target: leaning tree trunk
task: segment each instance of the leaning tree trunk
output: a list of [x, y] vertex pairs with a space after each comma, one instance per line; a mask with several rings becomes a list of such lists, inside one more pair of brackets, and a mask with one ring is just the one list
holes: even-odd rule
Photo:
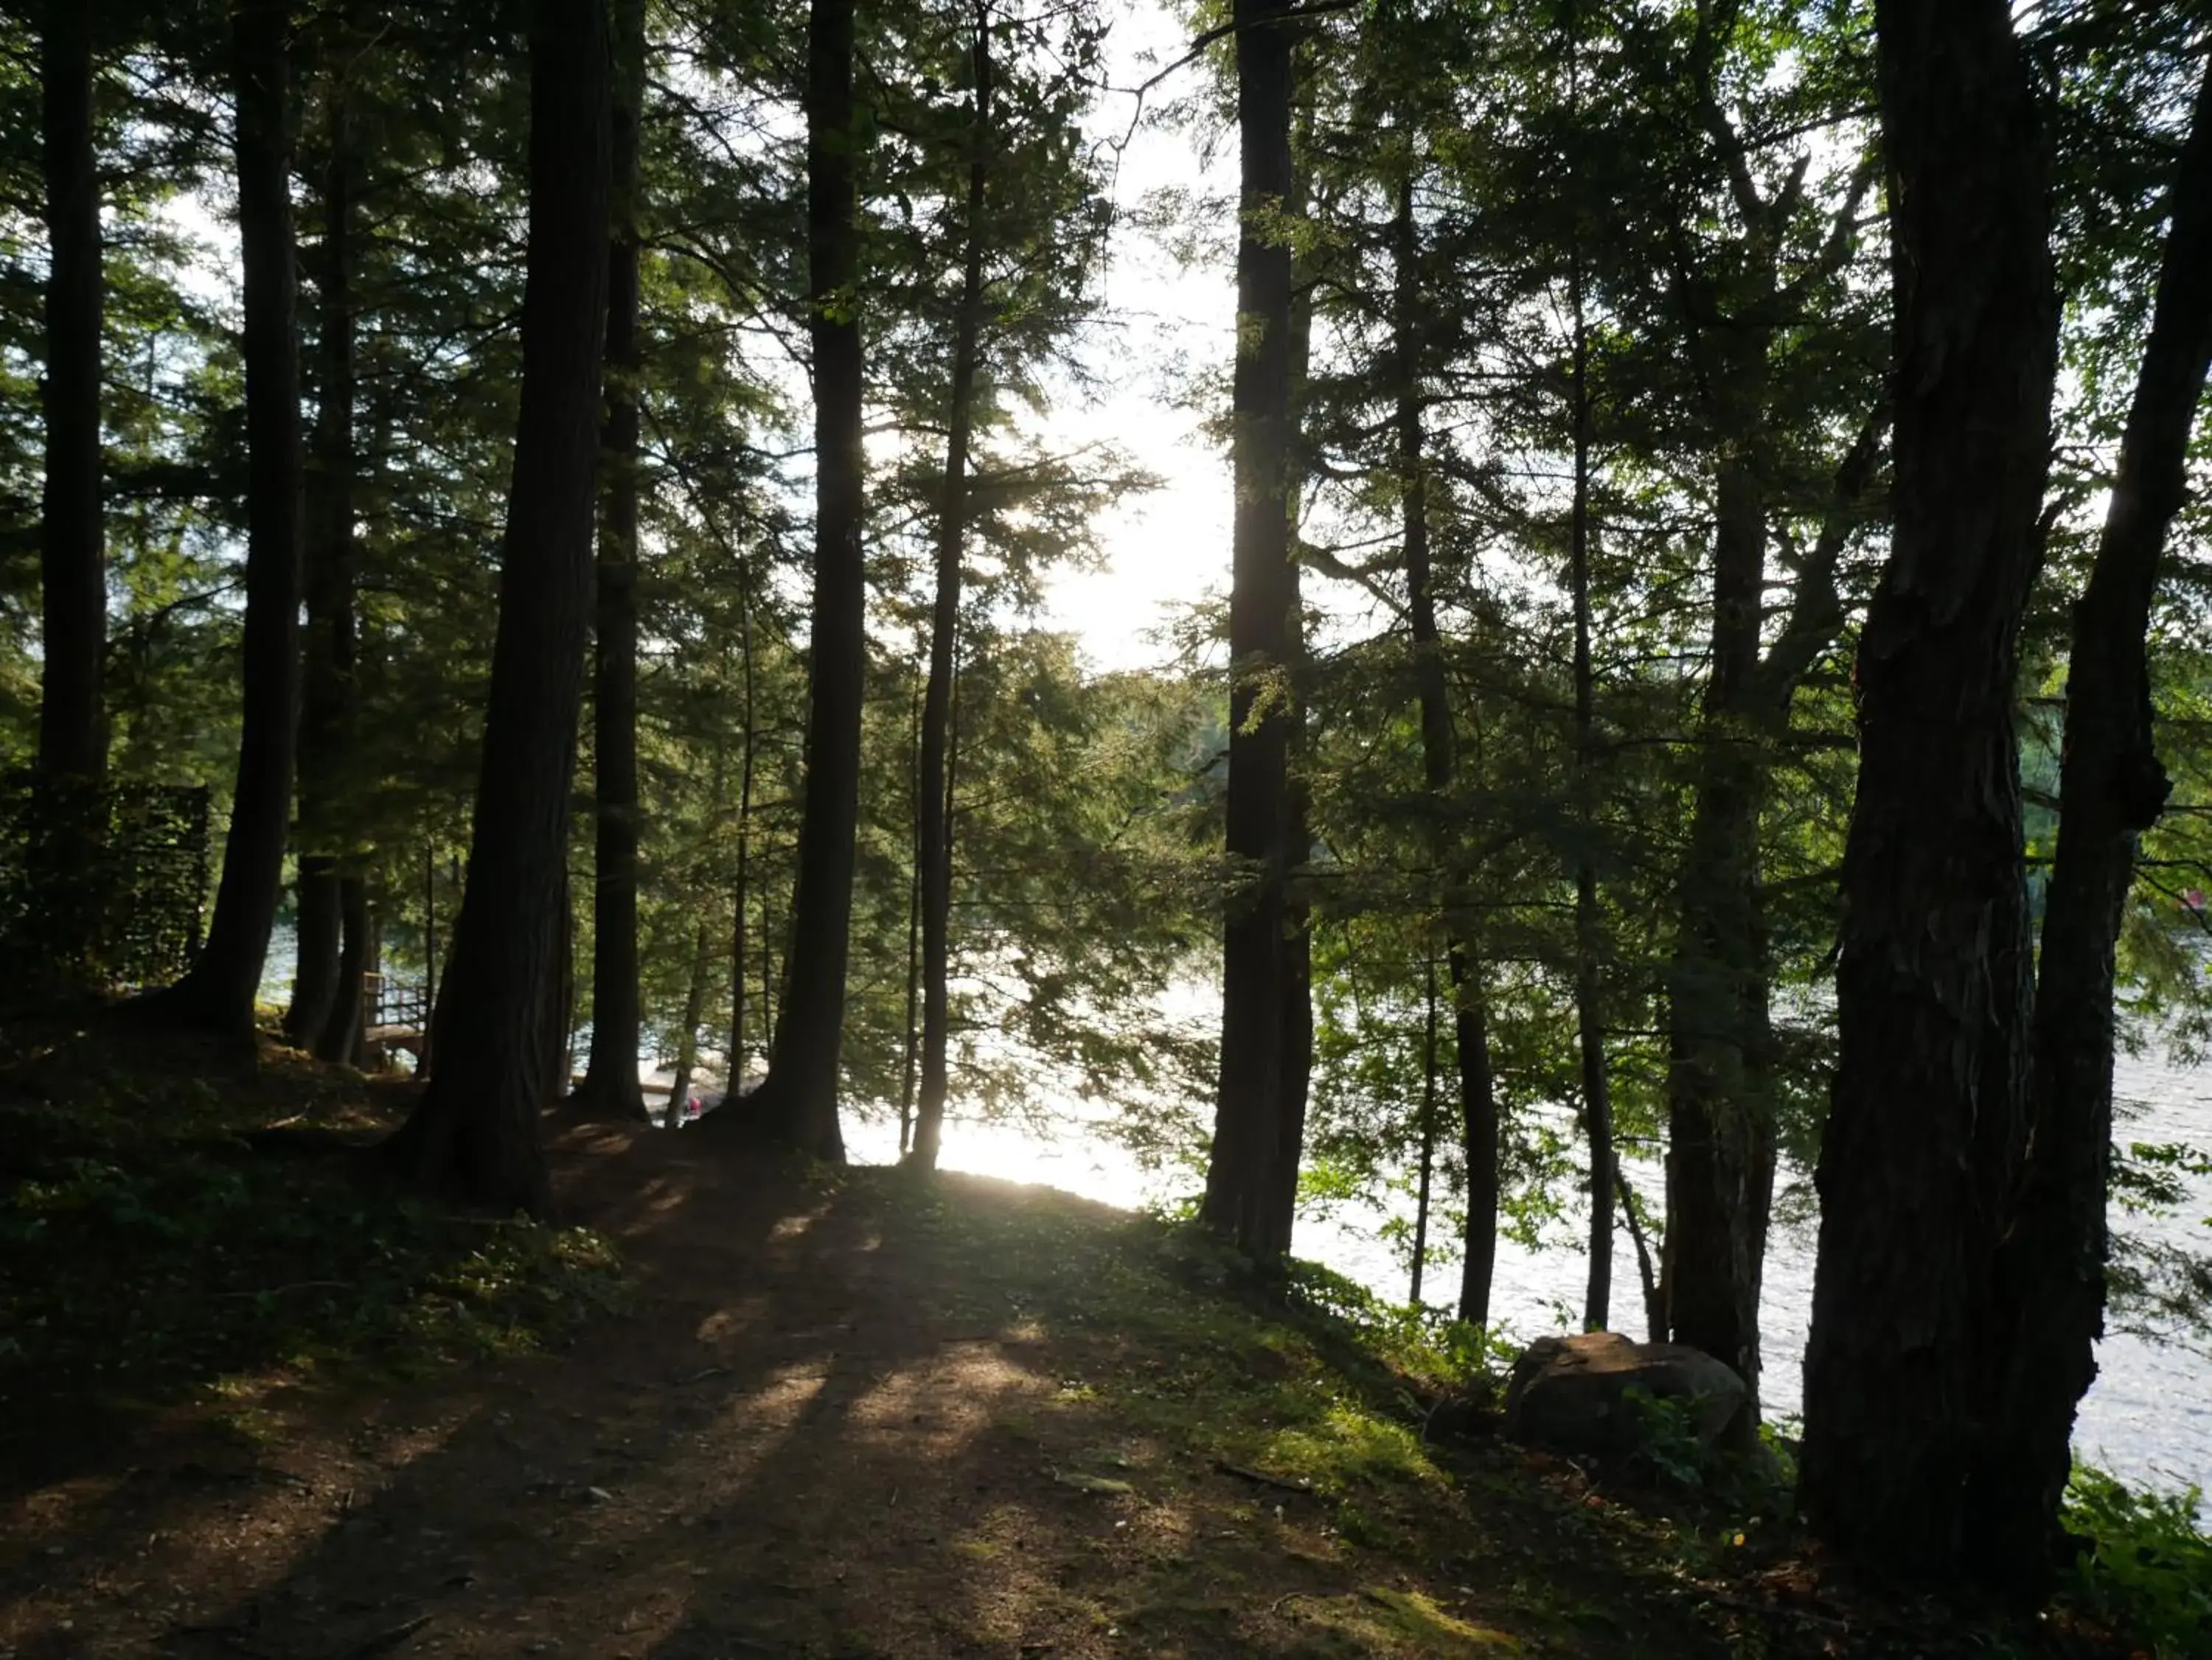
[[1293, 588], [1289, 505], [1292, 334], [1292, 249], [1274, 224], [1292, 197], [1292, 39], [1285, 0], [1236, 0], [1241, 212], [1232, 449], [1235, 495], [1230, 627], [1231, 679], [1225, 842], [1234, 883], [1224, 920], [1221, 1060], [1216, 1121], [1202, 1214], [1205, 1221], [1258, 1260], [1279, 1259], [1290, 1243], [1276, 1197], [1282, 1187], [1285, 886], [1288, 748], [1291, 720], [1276, 682], [1291, 669]]
[[252, 1033], [256, 999], [280, 895], [289, 827], [300, 671], [295, 635], [301, 598], [302, 479], [289, 132], [288, 6], [285, 0], [243, 0], [234, 17], [237, 165], [248, 456], [248, 536], [242, 653], [242, 720], [232, 815], [209, 938], [185, 979], [146, 1002], [148, 1012], [185, 1026], [245, 1039]]
[[414, 1116], [389, 1146], [399, 1166], [419, 1180], [496, 1209], [547, 1215], [551, 1197], [537, 1124], [558, 1069], [544, 1037], [562, 974], [567, 924], [565, 862], [571, 785], [592, 579], [592, 516], [606, 293], [611, 158], [609, 43], [605, 0], [540, 0], [532, 14], [528, 257], [522, 321], [523, 378], [488, 712], [465, 897], [448, 964], [436, 1071]]
[[355, 325], [350, 282], [356, 170], [347, 75], [360, 45], [349, 29], [339, 30], [326, 71], [327, 147], [323, 182], [323, 242], [319, 260], [317, 409], [307, 479], [308, 533], [302, 715], [298, 743], [300, 834], [296, 883], [295, 972], [284, 1030], [295, 1045], [317, 1046], [333, 1015], [343, 964], [345, 913], [341, 894], [342, 773], [352, 756], [358, 631], [354, 606]]
[[51, 257], [45, 297], [46, 369], [43, 388], [45, 459], [41, 532], [42, 600], [39, 766], [46, 779], [96, 787], [105, 774], [106, 743], [101, 686], [106, 621], [100, 421], [103, 277], [99, 190], [93, 139], [93, 5], [92, 0], [47, 0], [40, 61], [46, 216]]
[[2020, 623], [2039, 559], [2058, 324], [2045, 146], [2006, 0], [1880, 0], [1876, 15], [1881, 119], [1887, 163], [1897, 329], [1893, 553], [1861, 635], [1856, 669], [1861, 771], [1843, 867], [1837, 1003], [1841, 1050], [1817, 1176], [1823, 1208], [1806, 1380], [1800, 1500], [1814, 1529], [1839, 1550], [1923, 1580], [1955, 1577], [1964, 1546], [1963, 1483], [1993, 1389], [1987, 1301], [1996, 1234], [2024, 1131], [2030, 960], [2014, 702]]
[[842, 1161], [837, 1101], [854, 869], [866, 664], [862, 346], [858, 312], [857, 149], [861, 139], [854, 91], [854, 21], [853, 0], [814, 0], [810, 16], [807, 79], [809, 306], [816, 427], [816, 537], [806, 770], [784, 997], [774, 1040], [770, 1075], [753, 1097], [750, 1113], [724, 1115], [824, 1160]]
[[951, 377], [947, 441], [937, 530], [930, 661], [923, 710], [917, 794], [917, 857], [921, 890], [922, 1015], [919, 1095], [911, 1158], [922, 1169], [934, 1169], [939, 1152], [947, 1089], [949, 929], [952, 858], [945, 778], [969, 487], [968, 474], [984, 296], [985, 210], [991, 118], [992, 72], [988, 15], [979, 8], [974, 39], [974, 76], [963, 261]]
[[648, 1121], [638, 1072], [641, 1025], [638, 930], [640, 810], [637, 744], [638, 557], [640, 410], [639, 126], [645, 74], [644, 0], [617, 0], [614, 16], [617, 70], [612, 109], [612, 188], [605, 351], [601, 513], [597, 554], [594, 703], [595, 839], [592, 1039], [586, 1075], [571, 1102], [580, 1113], [623, 1121]]
[[1969, 1494], [1966, 1533], [1979, 1578], [2030, 1604], [2048, 1591], [2076, 1406], [2095, 1376], [2094, 1343], [2103, 1332], [2112, 1105], [2114, 954], [2131, 879], [2136, 839], [2161, 813], [2169, 784], [2155, 752], [2146, 638], [2164, 540], [2185, 498], [2188, 448], [2212, 353], [2212, 66], [2208, 68], [2166, 205], [2169, 227], [2154, 312], [2097, 556], [2074, 620], [2061, 775], [2058, 844], [2045, 904], [2034, 1016], [2029, 1151], [2000, 1267], [1999, 1337], [2008, 1345], [2000, 1418]]
[[1411, 172], [1400, 184], [1394, 227], [1394, 342], [1398, 361], [1395, 421], [1403, 543], [1432, 861], [1445, 881], [1445, 952], [1452, 1003], [1467, 1190], [1459, 1318], [1473, 1324], [1486, 1325], [1495, 1263], [1500, 1134], [1480, 974], [1455, 910], [1454, 851], [1449, 797], [1456, 769], [1456, 745], [1437, 618], [1427, 512], [1425, 441], [1419, 379], [1419, 249]]

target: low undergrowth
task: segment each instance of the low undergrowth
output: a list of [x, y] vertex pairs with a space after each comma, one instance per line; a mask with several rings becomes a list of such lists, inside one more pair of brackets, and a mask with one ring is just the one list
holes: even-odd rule
[[0, 1384], [12, 1466], [27, 1474], [59, 1472], [128, 1419], [197, 1395], [219, 1401], [248, 1376], [339, 1379], [399, 1373], [541, 1345], [617, 1297], [621, 1275], [610, 1248], [587, 1232], [448, 1213], [392, 1189], [360, 1144], [379, 1135], [404, 1103], [398, 1093], [269, 1047], [250, 1069], [205, 1070], [206, 1057], [171, 1045], [118, 1050], [112, 1037], [87, 1032], [0, 1035]]
[[2084, 1467], [2076, 1469], [2067, 1499], [2066, 1524], [2086, 1545], [2067, 1577], [2063, 1595], [2067, 1607], [2138, 1644], [2157, 1660], [2181, 1660], [2212, 1653], [2212, 1542], [2198, 1522], [2200, 1492], [2166, 1495], [2132, 1488], [2107, 1474]]
[[2069, 1498], [2068, 1525], [2094, 1542], [2067, 1574], [2053, 1609], [2034, 1621], [2007, 1621], [1856, 1583], [1805, 1541], [1791, 1522], [1792, 1445], [1769, 1433], [1753, 1457], [1717, 1457], [1700, 1449], [1688, 1425], [1656, 1425], [1650, 1455], [1613, 1469], [1516, 1448], [1498, 1438], [1495, 1406], [1512, 1350], [1477, 1329], [1382, 1302], [1352, 1282], [1310, 1263], [1266, 1278], [1191, 1228], [1150, 1221], [1101, 1229], [1042, 1203], [1033, 1211], [960, 1218], [978, 1298], [1030, 1298], [1024, 1312], [1044, 1324], [1096, 1331], [1098, 1365], [1074, 1384], [1135, 1427], [1253, 1475], [1256, 1506], [1318, 1502], [1346, 1544], [1470, 1579], [1487, 1574], [1519, 1608], [1548, 1613], [1561, 1633], [1630, 1637], [1638, 1649], [1660, 1613], [1686, 1619], [1731, 1653], [1969, 1655], [2175, 1660], [2212, 1653], [2212, 1546], [2194, 1521], [2195, 1499], [2144, 1493], [2091, 1470], [2080, 1473]]

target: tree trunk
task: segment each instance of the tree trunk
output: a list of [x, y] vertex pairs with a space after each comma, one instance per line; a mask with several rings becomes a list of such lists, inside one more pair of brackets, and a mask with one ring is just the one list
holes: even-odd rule
[[1649, 1341], [1655, 1343], [1667, 1341], [1666, 1305], [1661, 1275], [1656, 1272], [1646, 1235], [1642, 1211], [1636, 1196], [1616, 1162], [1616, 1191], [1620, 1203], [1621, 1217], [1631, 1239], [1637, 1261], [1644, 1306]]
[[780, 978], [776, 967], [775, 945], [776, 933], [771, 912], [771, 873], [764, 862], [760, 871], [761, 1007], [760, 1028], [766, 1036], [763, 1049], [763, 1063], [772, 1068], [776, 1008]]
[[592, 1039], [586, 1075], [573, 1100], [578, 1112], [626, 1123], [649, 1120], [639, 1079], [641, 1020], [638, 939], [638, 879], [641, 823], [637, 748], [637, 611], [641, 348], [639, 339], [639, 126], [645, 76], [645, 0], [616, 0], [613, 9], [615, 70], [611, 134], [611, 187], [599, 530], [597, 552], [594, 702], [595, 839]]
[[854, 21], [853, 0], [812, 0], [809, 26], [807, 89], [809, 306], [815, 406], [816, 536], [806, 771], [787, 970], [788, 986], [776, 1027], [770, 1072], [742, 1119], [818, 1158], [842, 1163], [843, 1150], [837, 1103], [855, 853], [866, 663], [862, 345], [859, 319], [856, 153], [862, 141], [854, 94]]
[[923, 712], [918, 791], [918, 858], [921, 888], [922, 1025], [920, 1090], [912, 1157], [921, 1168], [934, 1169], [939, 1151], [947, 1088], [949, 921], [952, 860], [945, 782], [967, 506], [969, 463], [984, 295], [985, 210], [992, 115], [992, 69], [988, 16], [979, 7], [975, 26], [973, 95], [963, 259], [951, 379], [947, 443], [938, 524], [929, 672]]
[[902, 1057], [898, 1150], [903, 1158], [913, 1148], [915, 1101], [920, 1057], [920, 1021], [921, 987], [921, 934], [923, 894], [921, 813], [920, 793], [922, 688], [917, 685], [910, 730], [910, 746], [914, 761], [908, 779], [915, 791], [911, 816], [915, 827], [911, 846], [905, 963], [905, 1015]]
[[[1424, 301], [1419, 291], [1419, 251], [1411, 170], [1399, 185], [1394, 229], [1394, 343], [1398, 360], [1395, 420], [1403, 545], [1423, 751], [1424, 781], [1430, 797], [1430, 851], [1441, 874], [1455, 864], [1449, 797], [1456, 771], [1456, 745], [1437, 620], [1428, 522], [1419, 327]], [[1447, 879], [1445, 942], [1453, 1015], [1468, 1188], [1459, 1318], [1473, 1324], [1487, 1324], [1498, 1209], [1499, 1129], [1480, 975], [1455, 916], [1455, 881]]]
[[1432, 953], [1425, 962], [1425, 1014], [1422, 1086], [1419, 1120], [1419, 1147], [1417, 1185], [1417, 1203], [1408, 1301], [1417, 1310], [1422, 1304], [1436, 1142], [1436, 1112], [1437, 1091], [1438, 1013], [1436, 964]]
[[[1285, 879], [1282, 951], [1280, 1049], [1276, 1173], [1269, 1229], [1287, 1245], [1294, 1227], [1314, 1052], [1314, 1023], [1311, 997], [1311, 903], [1297, 875], [1307, 863], [1310, 847], [1310, 791], [1299, 769], [1304, 749], [1303, 691], [1293, 688], [1290, 715], [1292, 722], [1285, 802]], [[1293, 628], [1294, 680], [1303, 680], [1304, 670], [1302, 628]]]
[[1678, 886], [1679, 931], [1668, 978], [1668, 1140], [1664, 1273], [1669, 1336], [1729, 1364], [1758, 1401], [1759, 1293], [1775, 1168], [1774, 1121], [1767, 1081], [1768, 986], [1758, 867], [1759, 821], [1767, 763], [1760, 712], [1755, 706], [1765, 567], [1765, 501], [1753, 462], [1736, 446], [1723, 450], [1717, 476], [1713, 612], [1689, 845]]
[[432, 1032], [439, 985], [437, 912], [435, 894], [435, 857], [434, 847], [426, 843], [423, 870], [425, 919], [424, 978], [421, 1029], [416, 1056], [416, 1074], [427, 1080], [433, 1057]]
[[42, 385], [45, 450], [41, 536], [42, 601], [39, 767], [47, 780], [96, 787], [104, 779], [106, 747], [101, 686], [106, 616], [100, 431], [104, 286], [99, 191], [93, 136], [94, 4], [89, 0], [47, 0], [40, 58], [46, 214], [51, 258], [45, 297], [46, 371]]
[[1613, 1215], [1614, 1164], [1612, 1117], [1601, 1008], [1601, 930], [1593, 840], [1595, 833], [1594, 690], [1589, 590], [1589, 494], [1590, 398], [1588, 383], [1588, 342], [1580, 255], [1577, 251], [1571, 274], [1573, 329], [1571, 382], [1574, 469], [1571, 515], [1571, 585], [1574, 628], [1575, 785], [1577, 842], [1575, 862], [1576, 998], [1584, 1126], [1590, 1159], [1588, 1279], [1584, 1317], [1585, 1330], [1605, 1330], [1609, 1324]]
[[[1268, 1228], [1287, 1244], [1294, 1229], [1314, 1053], [1314, 1020], [1311, 998], [1312, 907], [1305, 875], [1311, 855], [1310, 789], [1304, 770], [1307, 750], [1307, 687], [1311, 669], [1306, 651], [1300, 566], [1297, 551], [1304, 511], [1298, 466], [1297, 399], [1310, 376], [1313, 314], [1311, 273], [1302, 269], [1293, 252], [1289, 379], [1292, 411], [1286, 432], [1285, 494], [1289, 517], [1285, 692], [1289, 727], [1285, 752], [1282, 975], [1276, 1172]], [[1308, 212], [1305, 179], [1294, 172], [1286, 209], [1302, 219]], [[1312, 107], [1310, 99], [1296, 104], [1296, 144], [1310, 142]]]
[[523, 379], [483, 752], [464, 901], [450, 955], [438, 1069], [414, 1117], [390, 1145], [401, 1166], [416, 1178], [493, 1209], [547, 1215], [551, 1201], [537, 1122], [550, 1094], [544, 1013], [558, 991], [566, 923], [565, 845], [592, 573], [592, 512], [606, 295], [611, 153], [608, 27], [604, 0], [538, 0], [531, 34], [530, 217], [522, 330]]
[[1288, 1227], [1279, 1206], [1283, 1165], [1296, 1154], [1282, 1146], [1284, 1102], [1288, 750], [1291, 718], [1280, 682], [1291, 669], [1293, 586], [1289, 502], [1292, 333], [1292, 249], [1273, 223], [1292, 200], [1292, 37], [1285, 0], [1237, 0], [1234, 9], [1241, 161], [1241, 212], [1232, 449], [1235, 490], [1230, 630], [1232, 682], [1225, 841], [1234, 884], [1224, 918], [1222, 1038], [1217, 1114], [1202, 1217], [1256, 1260], [1278, 1260], [1289, 1248]]
[[1861, 766], [1843, 869], [1837, 1004], [1841, 1049], [1817, 1177], [1823, 1209], [1806, 1385], [1800, 1500], [1814, 1528], [1839, 1550], [1923, 1580], [1955, 1577], [1961, 1560], [1963, 1480], [1994, 1389], [1985, 1329], [1995, 1235], [2024, 1132], [2029, 959], [2014, 700], [2020, 621], [2038, 563], [2059, 313], [2052, 272], [2047, 158], [2027, 71], [2003, 0], [1879, 0], [1876, 18], [1881, 122], [1888, 165], [1897, 330], [1893, 553], [1861, 636], [1856, 667]]
[[360, 875], [349, 874], [338, 880], [337, 894], [342, 944], [325, 1018], [313, 1040], [313, 1053], [318, 1059], [331, 1063], [358, 1064], [368, 1018], [364, 1005], [365, 984], [374, 951], [368, 880]]
[[704, 1015], [708, 978], [714, 959], [713, 936], [708, 925], [703, 920], [698, 926], [685, 1003], [684, 1023], [679, 1034], [678, 1051], [663, 1127], [673, 1129], [682, 1125], [690, 1087], [697, 1063], [698, 1032]]
[[732, 947], [732, 1002], [727, 1066], [727, 1106], [733, 1104], [744, 1075], [746, 984], [748, 949], [747, 912], [752, 799], [757, 748], [755, 668], [750, 624], [750, 568], [741, 563], [738, 577], [744, 706]]
[[232, 815], [209, 937], [186, 978], [147, 1002], [149, 1012], [185, 1026], [251, 1040], [258, 987], [279, 900], [289, 827], [300, 674], [295, 634], [301, 598], [302, 480], [289, 133], [288, 6], [285, 0], [242, 0], [234, 17], [237, 165], [248, 455], [248, 538], [242, 654], [242, 720]]
[[2103, 1333], [2112, 1106], [2114, 953], [2132, 875], [2136, 838], [2157, 821], [2170, 786], [2155, 752], [2146, 636], [2165, 538], [2185, 498], [2187, 451], [2212, 353], [2212, 66], [2208, 68], [2166, 204], [2169, 227], [2154, 312], [2096, 560], [2075, 615], [2068, 679], [2057, 851], [2046, 897], [2034, 1014], [2029, 1151], [2000, 1264], [1998, 1339], [2008, 1345], [2000, 1419], [1969, 1495], [1966, 1529], [1979, 1578], [2026, 1602], [2039, 1602], [2048, 1590], [2076, 1406], [2095, 1376], [2094, 1342]]
[[340, 982], [343, 923], [341, 878], [343, 770], [351, 759], [358, 649], [354, 602], [354, 301], [350, 290], [356, 167], [347, 75], [359, 45], [349, 27], [338, 29], [325, 72], [327, 142], [323, 185], [323, 243], [319, 258], [317, 409], [307, 476], [307, 549], [302, 716], [298, 744], [300, 837], [298, 848], [295, 972], [284, 1029], [295, 1045], [315, 1045], [329, 1022]]

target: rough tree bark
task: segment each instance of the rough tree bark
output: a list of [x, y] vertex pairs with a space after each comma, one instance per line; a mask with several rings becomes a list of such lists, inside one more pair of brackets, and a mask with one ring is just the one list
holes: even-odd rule
[[2025, 1603], [2039, 1603], [2050, 1585], [2076, 1406], [2095, 1376], [2094, 1342], [2103, 1333], [2112, 1106], [2114, 954], [2132, 875], [2136, 839], [2160, 815], [2169, 784], [2155, 752], [2146, 638], [2164, 540], [2185, 498], [2187, 451], [2212, 354], [2212, 66], [2209, 64], [2166, 202], [2168, 229], [2153, 315], [2095, 562], [2074, 618], [2061, 773], [2058, 843], [2045, 904], [2034, 1012], [2028, 1151], [2000, 1262], [1997, 1338], [2008, 1346], [1998, 1421], [1969, 1489], [1966, 1532], [1978, 1577]]
[[1841, 1050], [1817, 1177], [1822, 1209], [1807, 1381], [1799, 1500], [1812, 1525], [1836, 1548], [1911, 1576], [1937, 1580], [1956, 1574], [1962, 1556], [1963, 1484], [1990, 1391], [1987, 1297], [1996, 1229], [2024, 1132], [2029, 958], [2014, 700], [2019, 624], [2039, 557], [2057, 328], [2045, 147], [2006, 0], [1879, 0], [1876, 15], [1881, 116], [1888, 167], [1897, 339], [1893, 548], [1857, 651], [1860, 779], [1843, 866], [1837, 1002]]
[[614, 0], [611, 219], [602, 443], [600, 518], [595, 565], [594, 696], [594, 861], [592, 1038], [585, 1078], [570, 1100], [571, 1108], [583, 1115], [629, 1122], [649, 1120], [638, 1074], [641, 1024], [638, 931], [638, 891], [641, 820], [637, 748], [638, 553], [641, 346], [640, 342], [639, 127], [645, 77], [645, 0]]
[[610, 58], [605, 0], [539, 0], [532, 13], [530, 47], [530, 209], [522, 332], [523, 380], [484, 742], [465, 896], [448, 961], [437, 1070], [415, 1114], [387, 1148], [400, 1167], [418, 1180], [493, 1209], [547, 1215], [551, 1199], [537, 1125], [558, 1067], [544, 1038], [559, 989], [567, 928], [565, 850], [592, 576], [592, 523], [606, 294], [611, 154]]
[[39, 769], [46, 780], [97, 787], [106, 770], [102, 682], [106, 615], [100, 415], [103, 261], [93, 127], [94, 6], [90, 0], [48, 0], [41, 42], [40, 71], [46, 220], [52, 258], [45, 293], [46, 360], [42, 388], [45, 458], [40, 536], [42, 588]]
[[1294, 191], [1291, 151], [1292, 41], [1285, 0], [1238, 0], [1234, 9], [1241, 162], [1237, 340], [1233, 391], [1235, 498], [1230, 640], [1232, 669], [1226, 847], [1237, 884], [1224, 917], [1222, 1043], [1217, 1113], [1202, 1218], [1257, 1260], [1279, 1259], [1289, 1245], [1287, 1220], [1280, 1215], [1283, 1124], [1287, 760], [1291, 715], [1287, 686], [1295, 602], [1289, 501], [1292, 291], [1291, 249], [1278, 222]]
[[209, 938], [186, 978], [141, 1005], [149, 1015], [175, 1024], [250, 1040], [256, 999], [280, 894], [289, 828], [300, 672], [295, 636], [301, 598], [302, 482], [293, 222], [289, 190], [288, 6], [283, 0], [242, 0], [232, 20], [248, 459], [247, 542], [242, 657], [242, 720], [232, 815]]
[[294, 1044], [321, 1049], [340, 994], [346, 913], [341, 893], [342, 772], [351, 751], [358, 645], [354, 602], [355, 327], [350, 280], [356, 169], [347, 75], [360, 45], [343, 22], [334, 32], [325, 73], [326, 142], [322, 183], [323, 237], [318, 264], [317, 409], [307, 477], [307, 627], [303, 654], [302, 708], [298, 742], [299, 833], [296, 884], [295, 971], [284, 1029]]
[[859, 312], [856, 154], [861, 142], [854, 91], [854, 22], [853, 0], [813, 0], [809, 24], [807, 89], [809, 308], [815, 409], [816, 521], [806, 770], [786, 978], [769, 1076], [751, 1098], [751, 1112], [714, 1116], [753, 1127], [821, 1159], [843, 1160], [837, 1102], [855, 855], [866, 656], [862, 424], [863, 362]]
[[937, 526], [930, 663], [923, 708], [917, 807], [917, 855], [921, 891], [921, 1037], [919, 1095], [911, 1158], [919, 1167], [933, 1170], [939, 1155], [947, 1088], [949, 928], [952, 853], [945, 776], [949, 738], [969, 485], [968, 473], [984, 300], [985, 210], [991, 148], [992, 67], [988, 6], [978, 5], [974, 23], [972, 94], [963, 264], [947, 412], [948, 433]]
[[[1399, 361], [1395, 421], [1403, 546], [1425, 786], [1429, 795], [1431, 854], [1440, 873], [1449, 873], [1455, 859], [1449, 798], [1456, 771], [1456, 743], [1437, 618], [1427, 512], [1425, 445], [1420, 387], [1420, 251], [1411, 173], [1399, 185], [1394, 226], [1394, 342]], [[1459, 1318], [1475, 1325], [1486, 1325], [1495, 1263], [1500, 1134], [1480, 972], [1452, 908], [1454, 882], [1446, 875], [1445, 956], [1451, 996], [1467, 1193]]]

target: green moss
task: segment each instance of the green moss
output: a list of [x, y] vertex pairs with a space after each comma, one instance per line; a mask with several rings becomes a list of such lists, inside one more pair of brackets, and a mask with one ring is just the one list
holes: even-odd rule
[[1300, 1615], [1346, 1645], [1342, 1652], [1391, 1660], [1488, 1660], [1523, 1652], [1522, 1643], [1509, 1635], [1476, 1625], [1449, 1614], [1423, 1592], [1371, 1584], [1355, 1594], [1301, 1602]]

